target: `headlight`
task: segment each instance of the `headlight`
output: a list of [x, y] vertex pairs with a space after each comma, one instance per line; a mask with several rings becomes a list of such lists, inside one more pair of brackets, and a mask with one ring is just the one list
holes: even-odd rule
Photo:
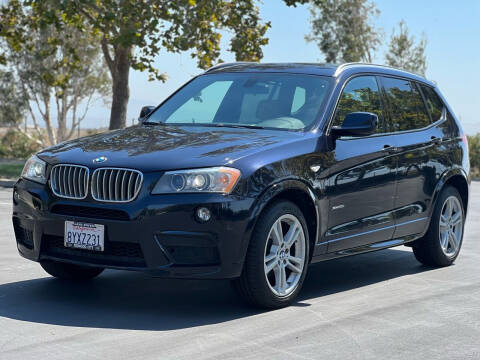
[[167, 172], [159, 179], [152, 192], [154, 194], [189, 193], [217, 193], [230, 194], [241, 175], [240, 170], [226, 167], [216, 167], [214, 168], [208, 168], [188, 170], [171, 171]]
[[21, 176], [24, 178], [43, 184], [47, 183], [46, 174], [46, 163], [42, 160], [37, 157], [38, 156], [32, 155], [27, 161], [23, 169]]

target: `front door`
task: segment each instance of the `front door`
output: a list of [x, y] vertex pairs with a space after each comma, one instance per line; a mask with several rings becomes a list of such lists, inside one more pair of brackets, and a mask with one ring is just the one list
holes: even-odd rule
[[377, 133], [366, 137], [342, 137], [336, 140], [335, 148], [332, 155], [331, 171], [327, 182], [326, 191], [329, 201], [329, 209], [328, 228], [325, 239], [328, 244], [328, 252], [335, 252], [362, 246], [368, 244], [391, 239], [394, 231], [394, 220], [393, 213], [396, 184], [396, 157], [395, 152], [396, 146], [393, 142], [393, 137], [385, 134], [386, 130], [383, 110], [376, 76], [360, 76], [352, 79], [346, 84], [337, 107], [333, 125], [341, 125], [347, 113], [363, 111], [377, 114], [379, 118]]

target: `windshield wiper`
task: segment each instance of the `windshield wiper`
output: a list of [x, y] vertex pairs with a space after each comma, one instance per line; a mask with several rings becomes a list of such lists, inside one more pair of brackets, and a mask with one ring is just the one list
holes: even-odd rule
[[141, 125], [162, 125], [162, 126], [166, 125], [166, 124], [162, 122], [146, 121], [141, 123], [143, 124]]
[[[170, 125], [197, 126], [211, 127], [209, 126], [218, 127], [242, 128], [259, 129], [264, 129], [266, 128], [258, 125], [227, 123], [200, 123], [190, 122], [186, 122], [184, 123], [173, 123]], [[157, 125], [166, 126], [167, 124], [163, 122], [151, 122], [147, 121], [142, 123], [142, 125]]]
[[257, 125], [249, 124], [242, 124], [224, 123], [215, 123], [217, 124], [212, 124], [212, 125], [220, 127], [224, 127], [241, 128], [262, 129], [265, 129], [265, 127]]

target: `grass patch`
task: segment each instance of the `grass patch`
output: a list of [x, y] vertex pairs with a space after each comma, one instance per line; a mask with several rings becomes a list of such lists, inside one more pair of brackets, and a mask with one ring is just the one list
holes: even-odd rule
[[22, 163], [7, 163], [1, 164], [0, 162], [0, 178], [16, 178], [20, 177], [24, 164]]

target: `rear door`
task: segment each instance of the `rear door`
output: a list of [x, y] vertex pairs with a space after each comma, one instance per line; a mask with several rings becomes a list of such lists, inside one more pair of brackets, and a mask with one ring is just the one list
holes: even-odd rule
[[394, 238], [408, 237], [421, 232], [425, 229], [427, 222], [427, 212], [436, 180], [437, 158], [435, 148], [442, 140], [442, 136], [431, 124], [431, 117], [425, 106], [424, 100], [418, 84], [407, 79], [387, 77], [381, 77], [381, 81], [387, 110], [387, 122], [397, 147], [397, 184], [395, 200], [395, 217], [396, 227]]
[[379, 126], [375, 135], [363, 137], [342, 137], [336, 140], [335, 149], [327, 155], [331, 156], [330, 174], [326, 187], [326, 191], [329, 201], [328, 229], [326, 233], [326, 240], [328, 244], [328, 252], [334, 252], [357, 247], [376, 242], [388, 240], [392, 237], [394, 229], [394, 219], [392, 213], [394, 204], [396, 169], [396, 156], [390, 151], [396, 147], [391, 136], [386, 135], [385, 118], [380, 96], [379, 87], [375, 76], [357, 76], [349, 81], [344, 88], [339, 101], [332, 125], [341, 125], [347, 113], [362, 111], [376, 113], [379, 118]]

